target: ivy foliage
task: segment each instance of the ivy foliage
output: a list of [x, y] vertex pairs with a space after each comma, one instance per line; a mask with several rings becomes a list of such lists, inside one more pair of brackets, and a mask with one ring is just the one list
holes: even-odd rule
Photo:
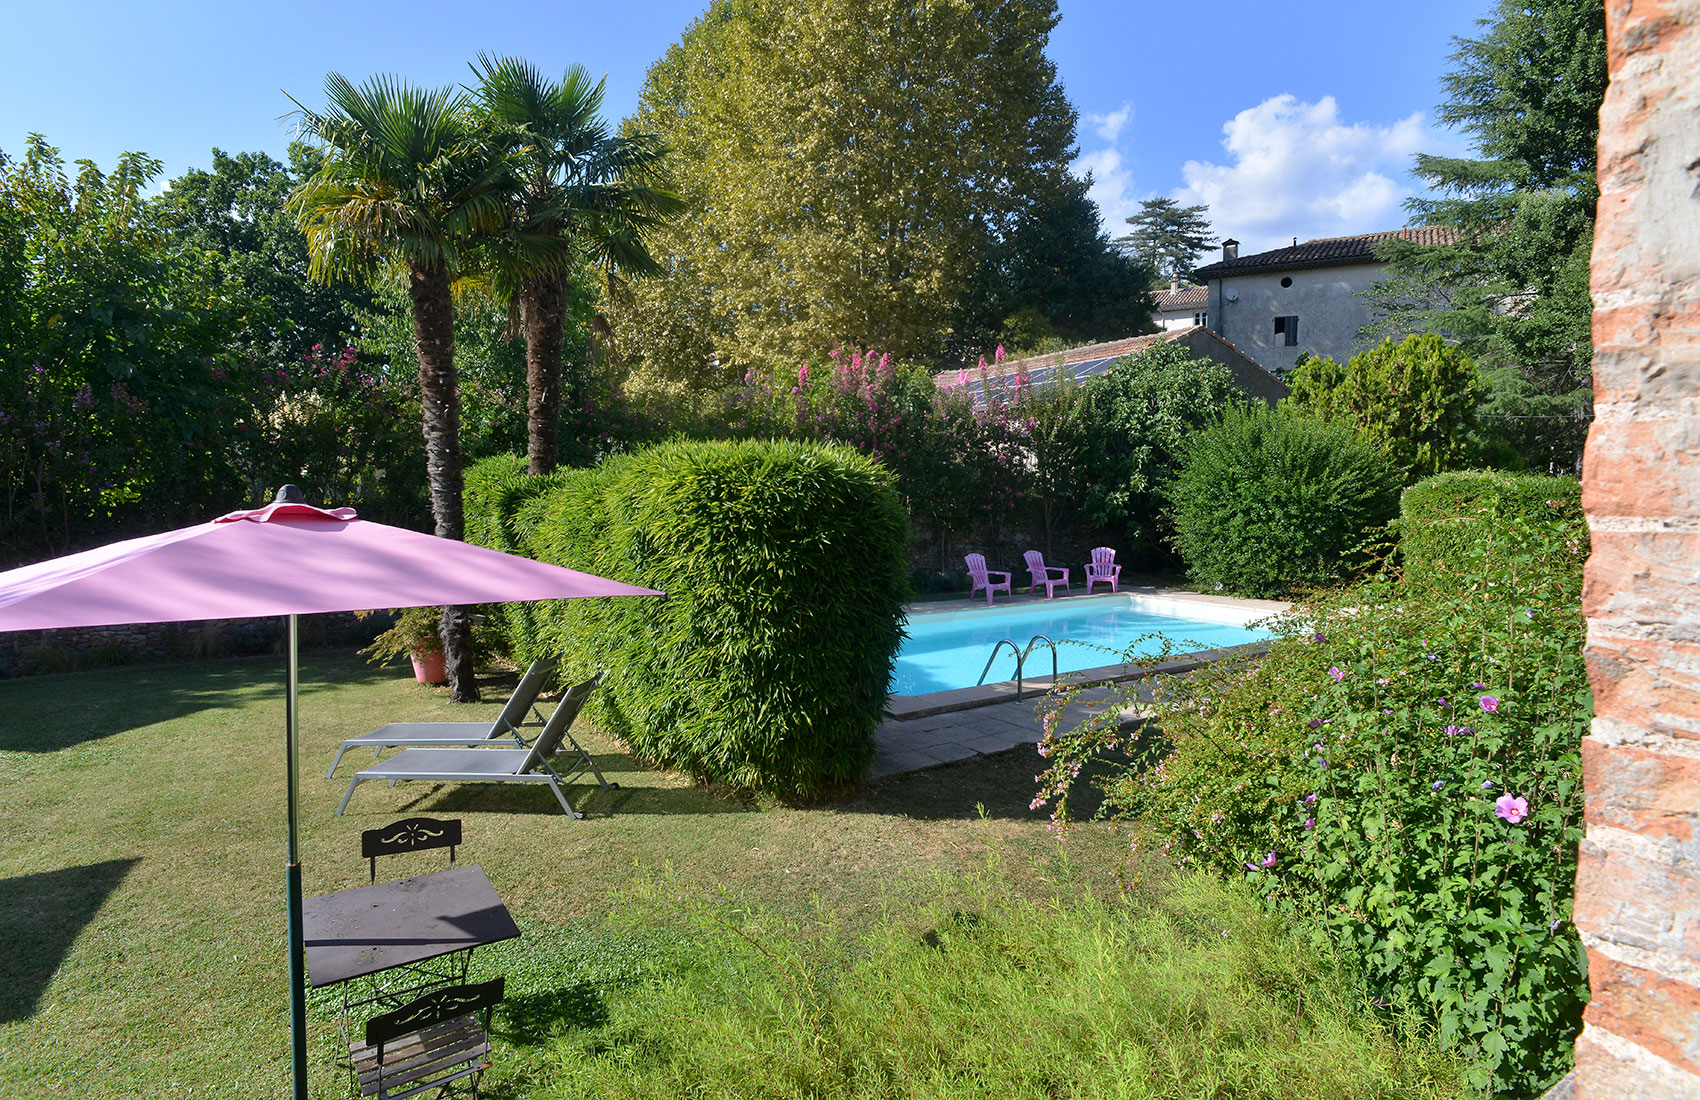
[[667, 599], [582, 599], [507, 608], [500, 619], [516, 658], [558, 657], [569, 674], [607, 673], [589, 705], [595, 721], [646, 760], [682, 770], [702, 780], [803, 802], [859, 780], [871, 762], [902, 626], [902, 602], [907, 594], [907, 523], [888, 474], [877, 463], [844, 447], [788, 441], [668, 444], [608, 460], [595, 468], [527, 478], [521, 459], [503, 456], [478, 464], [468, 477], [469, 538], [485, 545], [667, 592]]
[[1190, 437], [1170, 493], [1174, 508], [1175, 544], [1194, 583], [1240, 596], [1273, 598], [1337, 581], [1360, 563], [1354, 555], [1372, 529], [1394, 518], [1400, 481], [1398, 470], [1385, 454], [1348, 427], [1279, 409], [1255, 406], [1228, 412], [1222, 423]]
[[1138, 845], [1154, 845], [1176, 863], [1244, 878], [1275, 907], [1299, 917], [1356, 961], [1368, 993], [1393, 1011], [1416, 1010], [1432, 1020], [1443, 1043], [1469, 1056], [1471, 1084], [1510, 1096], [1536, 1096], [1567, 1070], [1587, 993], [1585, 953], [1570, 918], [1583, 804], [1579, 749], [1592, 713], [1579, 606], [1586, 533], [1573, 499], [1509, 509], [1493, 485], [1470, 500], [1456, 474], [1444, 494], [1462, 507], [1413, 516], [1406, 538], [1444, 528], [1450, 568], [1443, 583], [1413, 587], [1389, 575], [1303, 605], [1273, 623], [1278, 638], [1263, 659], [1223, 663], [1159, 685], [1154, 724], [1161, 734], [1126, 733], [1106, 719], [1067, 731], [1056, 724], [1069, 696], [1058, 697], [1040, 750], [1053, 761], [1040, 793], [1066, 822], [1068, 788], [1085, 763], [1114, 753], [1105, 812], [1129, 822]]
[[1475, 363], [1436, 334], [1413, 334], [1396, 344], [1389, 338], [1376, 348], [1352, 356], [1344, 366], [1331, 359], [1313, 356], [1302, 359], [1288, 379], [1293, 395], [1286, 400], [1293, 408], [1351, 426], [1382, 449], [1413, 479], [1466, 465], [1472, 456], [1476, 408], [1486, 391]]

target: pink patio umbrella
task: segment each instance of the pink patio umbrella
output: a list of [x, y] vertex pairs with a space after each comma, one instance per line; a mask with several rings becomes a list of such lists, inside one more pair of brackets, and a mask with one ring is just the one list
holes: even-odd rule
[[305, 971], [297, 826], [297, 615], [376, 608], [487, 603], [606, 596], [660, 596], [664, 593], [447, 539], [359, 519], [351, 508], [321, 509], [304, 504], [295, 486], [284, 486], [275, 504], [256, 510], [234, 512], [204, 524], [127, 541], [0, 573], [0, 631], [11, 631], [224, 618], [288, 616], [288, 658], [285, 727], [288, 838], [286, 872], [290, 943], [290, 977], [295, 1098], [306, 1100]]

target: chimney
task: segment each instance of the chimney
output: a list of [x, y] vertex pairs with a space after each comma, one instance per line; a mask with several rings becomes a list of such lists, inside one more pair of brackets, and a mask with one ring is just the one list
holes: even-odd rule
[[1181, 286], [1181, 282], [1178, 274], [1171, 274], [1170, 291], [1173, 295], [1179, 293]]
[[1223, 255], [1223, 261], [1228, 261], [1237, 259], [1239, 254], [1239, 242], [1232, 238], [1222, 241]]

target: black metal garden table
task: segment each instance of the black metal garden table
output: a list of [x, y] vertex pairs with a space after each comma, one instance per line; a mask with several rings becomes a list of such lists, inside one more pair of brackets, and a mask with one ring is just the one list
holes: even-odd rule
[[[465, 979], [474, 948], [518, 937], [520, 931], [479, 866], [473, 865], [308, 898], [303, 901], [305, 955], [312, 988], [348, 983], [343, 1010], [368, 1002], [397, 1002], [411, 993]], [[351, 999], [354, 980], [383, 974], [397, 970], [404, 984], [374, 988], [370, 997]], [[447, 967], [425, 965], [447, 957]]]

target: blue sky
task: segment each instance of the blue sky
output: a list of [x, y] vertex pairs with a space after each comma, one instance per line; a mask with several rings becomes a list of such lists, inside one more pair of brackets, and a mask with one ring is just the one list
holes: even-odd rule
[[[1406, 220], [1399, 203], [1418, 186], [1408, 173], [1413, 152], [1463, 152], [1459, 136], [1436, 128], [1433, 115], [1456, 35], [1474, 35], [1492, 0], [1429, 0], [1421, 5], [1309, 0], [1286, 4], [1225, 0], [1197, 5], [1129, 0], [1059, 0], [1062, 18], [1048, 50], [1081, 117], [1079, 171], [1091, 170], [1106, 225], [1114, 234], [1141, 199], [1163, 194], [1208, 205], [1217, 233], [1243, 241], [1242, 253], [1314, 237], [1396, 228]], [[524, 55], [548, 71], [579, 61], [608, 77], [608, 113], [621, 116], [633, 108], [647, 68], [702, 10], [707, 0], [641, 0], [595, 4], [511, 0], [387, 3], [309, 1], [258, 5], [161, 0], [149, 5], [69, 1], [14, 7], [0, 48], [0, 150], [16, 155], [29, 131], [41, 132], [70, 159], [88, 158], [107, 168], [122, 150], [139, 150], [163, 159], [167, 176], [210, 163], [210, 149], [283, 151], [290, 137], [287, 93], [318, 106], [324, 73], [335, 70], [357, 80], [376, 72], [395, 72], [421, 84], [468, 80], [467, 63], [481, 50]]]

